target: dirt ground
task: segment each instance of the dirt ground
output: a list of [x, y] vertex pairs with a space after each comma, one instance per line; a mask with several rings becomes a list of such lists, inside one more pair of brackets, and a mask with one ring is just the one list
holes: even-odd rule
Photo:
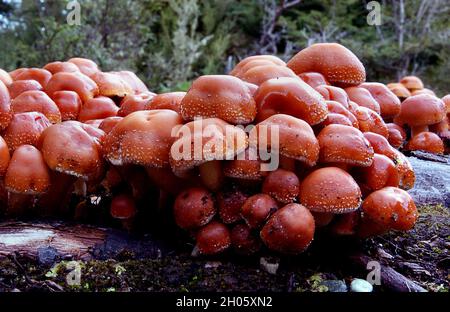
[[[67, 276], [72, 272], [67, 266], [69, 259], [61, 259], [52, 265], [45, 265], [32, 258], [14, 255], [0, 259], [0, 291], [81, 291], [88, 292], [105, 291], [109, 292], [122, 291], [265, 291], [295, 292], [310, 291], [316, 292], [335, 291], [336, 285], [348, 287], [353, 278], [366, 278], [369, 271], [350, 260], [352, 255], [364, 254], [384, 265], [392, 268], [427, 290], [433, 292], [449, 292], [450, 244], [450, 211], [444, 205], [420, 206], [420, 218], [415, 228], [407, 233], [393, 233], [361, 242], [347, 239], [335, 240], [319, 236], [308, 251], [297, 257], [279, 258], [263, 254], [251, 257], [239, 257], [232, 253], [223, 255], [219, 258], [194, 258], [190, 255], [191, 245], [184, 241], [176, 243], [160, 255], [150, 258], [139, 258], [132, 252], [123, 252], [110, 259], [100, 260], [78, 261], [77, 265], [81, 268], [81, 282], [76, 285], [68, 285]], [[280, 263], [276, 274], [269, 274], [260, 264], [260, 257], [266, 257], [270, 263]], [[377, 293], [391, 289], [381, 281], [381, 285], [374, 288]]]

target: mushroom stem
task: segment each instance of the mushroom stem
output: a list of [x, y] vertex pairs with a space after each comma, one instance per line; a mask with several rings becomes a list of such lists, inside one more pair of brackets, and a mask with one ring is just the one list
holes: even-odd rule
[[82, 178], [78, 178], [74, 184], [74, 194], [79, 196], [82, 197], [86, 197], [87, 193], [87, 186], [85, 180]]
[[8, 193], [8, 205], [6, 213], [9, 216], [21, 216], [27, 213], [28, 208], [32, 207], [33, 205], [34, 196], [32, 195], [9, 192]]
[[280, 160], [279, 167], [280, 168], [294, 172], [296, 167], [295, 160], [295, 159], [281, 155], [280, 154], [279, 162]]
[[422, 132], [428, 132], [429, 130], [427, 125], [422, 125], [424, 126], [411, 126], [411, 138]]
[[200, 176], [203, 183], [207, 188], [213, 191], [219, 190], [222, 184], [224, 178], [222, 170], [221, 162], [218, 160], [214, 160], [201, 164], [199, 167]]

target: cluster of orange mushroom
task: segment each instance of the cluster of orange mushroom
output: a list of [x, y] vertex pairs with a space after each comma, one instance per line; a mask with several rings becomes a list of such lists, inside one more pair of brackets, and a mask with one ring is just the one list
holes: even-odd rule
[[[197, 252], [207, 255], [220, 253], [231, 247], [241, 254], [257, 253], [262, 247], [285, 254], [299, 254], [309, 246], [317, 230], [339, 235], [368, 237], [392, 230], [406, 231], [414, 226], [417, 216], [415, 204], [406, 190], [414, 187], [414, 172], [407, 158], [398, 149], [406, 139], [405, 125], [409, 125], [414, 136], [425, 133], [416, 145], [428, 140], [427, 126], [433, 127], [444, 119], [443, 101], [429, 94], [414, 95], [401, 102], [395, 90], [380, 83], [367, 82], [364, 66], [351, 51], [338, 43], [314, 44], [301, 51], [287, 63], [275, 56], [259, 55], [245, 58], [227, 75], [208, 75], [197, 78], [187, 92], [152, 93], [136, 75], [128, 71], [102, 72], [92, 60], [80, 58], [50, 63], [41, 68], [21, 68], [10, 72], [0, 71], [0, 175], [2, 179], [0, 199], [8, 214], [20, 215], [30, 210], [47, 215], [58, 214], [73, 192], [85, 199], [105, 191], [112, 197], [109, 208], [111, 216], [129, 225], [140, 209], [151, 209], [139, 205], [139, 200], [150, 187], [159, 191], [158, 208], [170, 207], [175, 223], [195, 238]], [[271, 152], [280, 156], [277, 167], [267, 171], [261, 169], [269, 161], [260, 156], [261, 139]], [[419, 106], [431, 112], [421, 122], [411, 116], [410, 106], [417, 110]], [[195, 157], [179, 157], [179, 151], [186, 146]], [[276, 126], [278, 137], [277, 143], [265, 130]], [[86, 201], [79, 201], [76, 214], [85, 214]], [[254, 124], [248, 132], [243, 129]]]

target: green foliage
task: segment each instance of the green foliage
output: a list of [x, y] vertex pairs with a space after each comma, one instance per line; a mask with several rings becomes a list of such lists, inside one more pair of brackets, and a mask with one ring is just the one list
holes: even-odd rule
[[[196, 76], [204, 74], [221, 74], [243, 57], [261, 51], [263, 24], [269, 22], [282, 1], [276, 0], [138, 0], [78, 0], [81, 5], [81, 25], [70, 26], [66, 21], [68, 0], [14, 1], [0, 0], [0, 35], [2, 43], [0, 50], [0, 67], [9, 70], [21, 67], [42, 66], [51, 61], [62, 60], [75, 56], [88, 57], [97, 62], [103, 70], [126, 69], [135, 71], [154, 91], [185, 90]], [[449, 17], [450, 5], [447, 0], [405, 0], [405, 21], [403, 25], [403, 44], [400, 43], [399, 18], [399, 0], [382, 0], [382, 26], [368, 26], [366, 19], [368, 12], [365, 6], [368, 1], [354, 0], [304, 0], [297, 5], [282, 11], [274, 26], [272, 35], [276, 37], [276, 50], [280, 57], [288, 59], [299, 50], [316, 42], [340, 42], [356, 53], [367, 67], [368, 80], [387, 82], [397, 80], [400, 76], [411, 73], [420, 75], [427, 86], [442, 95], [448, 92], [450, 63]]]

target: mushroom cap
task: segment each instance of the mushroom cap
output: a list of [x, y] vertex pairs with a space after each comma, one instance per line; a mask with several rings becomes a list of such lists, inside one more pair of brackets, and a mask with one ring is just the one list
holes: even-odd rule
[[327, 117], [321, 124], [321, 125], [326, 126], [333, 124], [338, 124], [353, 127], [353, 125], [351, 121], [345, 116], [341, 114], [333, 113], [328, 113]]
[[214, 200], [211, 193], [207, 190], [203, 188], [196, 188], [190, 188], [183, 191], [176, 197], [173, 210], [175, 221], [180, 228], [188, 230], [198, 228], [205, 225], [210, 222], [217, 212], [214, 204]]
[[237, 188], [230, 188], [232, 189], [222, 190], [217, 193], [217, 203], [219, 215], [223, 223], [228, 224], [234, 223], [242, 219], [241, 214], [241, 208], [249, 196], [245, 193]]
[[450, 114], [450, 94], [445, 95], [441, 100], [444, 102], [446, 109], [446, 113], [449, 114]]
[[414, 225], [418, 217], [418, 213], [414, 202], [410, 195], [405, 191], [395, 187], [386, 187], [370, 194], [364, 201], [362, 205], [363, 219], [368, 218], [380, 226], [385, 229], [390, 229], [402, 231], [410, 230]]
[[0, 136], [0, 177], [3, 177], [5, 174], [7, 170], [10, 160], [10, 155], [8, 147], [6, 141], [2, 138], [4, 137]]
[[443, 101], [436, 97], [428, 94], [421, 94], [419, 95], [411, 96], [401, 103], [401, 108], [400, 113], [395, 120], [401, 123], [407, 124], [410, 126], [422, 126], [434, 124], [440, 122], [445, 116], [445, 105]]
[[432, 153], [439, 154], [444, 154], [444, 144], [441, 138], [436, 134], [432, 132], [421, 132], [410, 139], [407, 144], [405, 148], [410, 151], [419, 150]]
[[254, 97], [258, 110], [257, 120], [262, 121], [275, 114], [285, 114], [305, 120], [308, 124], [313, 125], [320, 123], [326, 118], [327, 111], [326, 104], [320, 94], [307, 84], [297, 77], [283, 77], [281, 78], [268, 80], [261, 84]]
[[201, 254], [207, 255], [211, 255], [221, 253], [227, 249], [231, 246], [231, 242], [230, 231], [224, 224], [214, 221], [202, 227], [197, 233], [196, 238], [197, 243], [196, 246]]
[[301, 73], [297, 76], [300, 78], [314, 89], [319, 86], [322, 85], [329, 85], [329, 83], [322, 74], [315, 72], [304, 72], [306, 73]]
[[170, 164], [172, 169], [176, 175], [181, 175], [198, 166], [209, 161], [216, 160], [231, 160], [237, 155], [245, 151], [248, 145], [248, 141], [246, 133], [242, 128], [231, 125], [221, 119], [215, 118], [208, 118], [206, 119], [197, 119], [182, 126], [178, 130], [173, 137], [178, 138], [171, 147], [170, 158]]
[[15, 150], [13, 154], [7, 171], [5, 177], [5, 185], [7, 190], [14, 193], [31, 194], [40, 194], [46, 192], [50, 185], [50, 174], [48, 168], [43, 159], [41, 152], [33, 146], [29, 145], [22, 145]]
[[42, 91], [42, 86], [35, 80], [19, 80], [17, 81], [13, 81], [8, 87], [11, 99], [15, 98], [21, 94], [26, 91], [33, 91], [31, 90], [38, 91]]
[[324, 85], [320, 85], [315, 88], [316, 91], [320, 93], [325, 100], [330, 101], [334, 101], [338, 102], [348, 109], [349, 107], [349, 101], [350, 101], [347, 94], [344, 89], [334, 86]]
[[423, 89], [424, 87], [423, 83], [420, 78], [419, 78], [415, 76], [404, 76], [400, 81], [401, 84], [405, 86], [408, 90], [412, 91], [413, 90]]
[[387, 123], [386, 125], [388, 129], [389, 133], [388, 138], [389, 143], [395, 148], [399, 148], [402, 147], [406, 139], [406, 133], [404, 129], [400, 126], [394, 123]]
[[403, 84], [399, 83], [390, 83], [386, 85], [388, 89], [396, 95], [400, 100], [407, 98], [412, 95], [411, 94], [410, 92]]
[[76, 57], [77, 58], [72, 58], [67, 61], [74, 64], [75, 64], [83, 74], [89, 77], [100, 71], [97, 64], [93, 61], [89, 59]]
[[101, 154], [100, 141], [104, 135], [104, 132], [92, 126], [75, 121], [67, 121], [53, 125], [44, 130], [41, 135], [39, 145], [45, 161], [50, 169], [70, 175], [87, 179], [99, 173], [103, 168], [103, 159]]
[[327, 100], [326, 102], [329, 113], [334, 113], [339, 114], [344, 116], [351, 122], [351, 126], [356, 127], [354, 128], [359, 128], [359, 123], [357, 119], [354, 114], [349, 111], [345, 106], [338, 102], [337, 101]]
[[57, 61], [46, 64], [43, 68], [53, 74], [55, 74], [59, 72], [76, 72], [80, 71], [78, 67], [73, 63], [67, 62], [66, 62]]
[[112, 99], [104, 96], [100, 96], [87, 100], [81, 108], [77, 119], [81, 122], [85, 122], [89, 120], [98, 119], [104, 119], [104, 118], [116, 116], [119, 109], [116, 105]]
[[255, 59], [248, 62], [239, 69], [236, 73], [237, 74], [229, 74], [235, 76], [241, 79], [247, 72], [248, 71], [256, 67], [269, 65], [278, 66], [282, 66], [286, 67], [285, 63], [281, 65], [275, 64], [272, 60], [260, 58], [261, 59]]
[[181, 112], [181, 103], [183, 99], [186, 94], [186, 92], [171, 92], [167, 93], [157, 94], [155, 97], [154, 96], [150, 102], [146, 104], [145, 109], [149, 110], [156, 109], [170, 109], [175, 111], [180, 114]]
[[241, 214], [246, 223], [250, 228], [255, 229], [261, 228], [265, 223], [271, 214], [278, 209], [278, 205], [276, 201], [270, 196], [266, 194], [256, 194], [246, 199], [244, 203], [241, 208]]
[[185, 120], [190, 121], [197, 117], [209, 118], [210, 117], [216, 117], [233, 124], [247, 124], [253, 121], [256, 115], [256, 108], [255, 101], [249, 88], [242, 80], [233, 76], [223, 75], [206, 75], [198, 78], [193, 82], [191, 87], [182, 100], [180, 106], [181, 114]]
[[7, 144], [11, 153], [13, 153], [15, 149], [22, 145], [26, 144], [35, 146], [37, 145], [42, 132], [52, 124], [42, 113], [36, 112], [27, 112], [25, 113], [20, 113], [13, 115], [12, 119], [9, 125], [3, 133], [3, 137]]
[[[266, 149], [266, 151], [277, 152], [281, 155], [301, 161], [310, 166], [314, 166], [319, 158], [319, 144], [310, 125], [306, 122], [302, 120], [289, 115], [281, 114], [276, 114], [257, 124], [250, 132], [249, 136], [250, 146], [257, 147], [260, 149]], [[272, 142], [273, 135], [272, 131], [278, 132], [278, 141]], [[266, 146], [261, 147], [260, 145], [265, 143]]]
[[176, 112], [169, 110], [154, 110], [152, 111], [137, 111], [123, 118], [105, 137], [103, 144], [103, 149], [105, 157], [114, 165], [135, 164], [154, 167], [167, 167], [169, 164], [169, 156], [170, 148], [175, 138], [171, 136], [172, 129], [181, 125], [182, 119]]
[[63, 90], [76, 92], [79, 96], [83, 103], [99, 94], [99, 89], [96, 83], [90, 78], [82, 73], [76, 72], [66, 73], [68, 72], [60, 72], [55, 74], [54, 74], [46, 86], [45, 90], [50, 97], [53, 97], [53, 94], [57, 91], [61, 91]]
[[286, 65], [293, 70], [297, 74], [305, 72], [319, 72], [332, 84], [341, 87], [345, 87], [357, 85], [365, 81], [366, 75], [364, 66], [356, 56], [348, 48], [336, 43], [317, 43], [306, 48], [297, 53]]
[[304, 251], [309, 246], [313, 239], [315, 230], [315, 223], [314, 218], [309, 210], [303, 206], [299, 204], [292, 203], [285, 206], [280, 209], [273, 214], [261, 231], [260, 236], [264, 243], [269, 249], [286, 254], [298, 254]]
[[7, 127], [12, 117], [10, 105], [11, 100], [10, 97], [9, 92], [5, 84], [1, 81], [0, 82], [0, 130], [2, 130]]
[[48, 71], [44, 69], [38, 68], [27, 68], [22, 71], [16, 76], [14, 80], [34, 80], [38, 82], [45, 89], [48, 83], [52, 76], [52, 74]]
[[2, 81], [8, 88], [13, 81], [13, 80], [10, 74], [4, 70], [0, 68], [0, 81]]
[[384, 121], [381, 116], [372, 110], [365, 107], [358, 106], [352, 113], [356, 117], [358, 121], [359, 129], [363, 132], [373, 132], [381, 135], [387, 138], [389, 134], [388, 129]]
[[362, 132], [355, 128], [342, 125], [335, 124], [324, 127], [317, 137], [320, 147], [320, 154], [319, 161], [325, 163], [341, 163], [365, 167], [370, 166], [374, 155], [374, 151], [368, 140], [364, 136]]
[[114, 196], [111, 202], [110, 209], [110, 213], [113, 218], [125, 220], [134, 217], [136, 213], [136, 208], [135, 204], [134, 199], [133, 197], [127, 194], [121, 194]]
[[277, 170], [270, 172], [264, 180], [262, 187], [262, 192], [269, 195], [281, 203], [286, 204], [290, 203], [295, 201], [299, 194], [300, 185], [300, 181], [295, 173], [287, 170], [281, 169], [277, 169]]
[[98, 128], [104, 131], [105, 135], [106, 134], [110, 133], [113, 128], [123, 119], [123, 117], [115, 116], [111, 117], [108, 117], [102, 120]]
[[[147, 106], [152, 100], [155, 96], [155, 94], [148, 92], [147, 93], [131, 94], [124, 97], [120, 103], [120, 108], [117, 113], [117, 116], [124, 117], [134, 112], [144, 110], [148, 110]], [[162, 106], [160, 109], [164, 109]]]
[[418, 90], [413, 90], [411, 93], [412, 96], [422, 94], [428, 94], [434, 96], [436, 96], [435, 92], [429, 89], [425, 88]]
[[[14, 81], [16, 80], [17, 76], [29, 68], [18, 68], [8, 73], [9, 75], [12, 79]], [[9, 83], [8, 81], [7, 83]], [[9, 82], [9, 79], [8, 80]]]
[[110, 73], [118, 76], [130, 86], [135, 94], [148, 93], [150, 93], [147, 87], [144, 83], [134, 72], [128, 71], [115, 71]]
[[61, 122], [61, 114], [56, 104], [45, 92], [32, 90], [24, 92], [17, 97], [11, 101], [11, 111], [15, 114], [19, 113], [32, 112], [40, 112], [45, 115], [50, 122], [55, 123]]
[[274, 79], [282, 77], [293, 77], [297, 78], [296, 74], [289, 68], [285, 66], [271, 64], [269, 65], [262, 65], [254, 67], [248, 70], [238, 77], [242, 79], [242, 80], [256, 85], [260, 85], [264, 82], [270, 79]]
[[348, 95], [350, 100], [354, 102], [360, 106], [368, 108], [372, 110], [378, 114], [380, 114], [380, 104], [376, 101], [372, 95], [367, 89], [360, 87], [350, 87], [345, 89], [345, 90]]
[[334, 167], [326, 167], [315, 170], [311, 173], [302, 181], [300, 189], [300, 202], [311, 211], [322, 212], [336, 213], [336, 214], [352, 212], [358, 209], [361, 203], [361, 191], [358, 185], [350, 174], [340, 168]]
[[239, 62], [229, 74], [235, 76], [239, 76], [244, 72], [250, 68], [246, 65], [249, 65], [249, 63], [254, 63], [254, 61], [263, 61], [274, 64], [275, 65], [285, 66], [287, 64], [279, 58], [275, 56], [271, 55], [256, 55], [245, 58]]
[[267, 171], [262, 171], [261, 166], [263, 162], [260, 159], [258, 155], [257, 148], [249, 146], [246, 150], [237, 155], [236, 159], [230, 160], [225, 161], [223, 165], [223, 174], [227, 177], [248, 180], [260, 180], [267, 175]]
[[252, 229], [245, 224], [241, 223], [234, 226], [231, 231], [230, 236], [231, 240], [231, 244], [236, 252], [243, 255], [250, 255], [255, 253], [259, 251], [262, 245], [260, 238], [252, 231]]
[[54, 101], [58, 108], [61, 114], [61, 121], [71, 120], [75, 120], [77, 119], [82, 106], [82, 102], [79, 96], [76, 92], [72, 91], [63, 90], [54, 92], [52, 96], [52, 100]]
[[364, 186], [373, 191], [378, 190], [384, 187], [389, 186], [398, 187], [400, 182], [400, 177], [396, 167], [394, 163], [391, 159], [384, 155], [380, 154], [375, 154], [373, 160], [372, 164], [368, 167], [358, 169], [359, 176], [361, 177], [360, 181]]
[[130, 94], [134, 94], [134, 91], [130, 85], [123, 79], [119, 76], [113, 73], [99, 71], [91, 76], [91, 78], [97, 85], [99, 89], [99, 94], [103, 96], [112, 97], [116, 96], [119, 97], [124, 97]]

